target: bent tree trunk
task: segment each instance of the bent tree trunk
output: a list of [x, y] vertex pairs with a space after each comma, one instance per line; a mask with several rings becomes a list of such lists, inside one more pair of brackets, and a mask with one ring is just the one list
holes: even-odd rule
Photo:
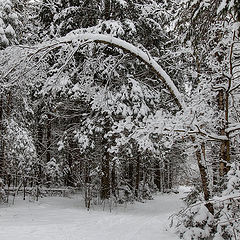
[[[67, 44], [71, 44], [79, 42], [79, 48], [83, 46], [92, 42], [100, 43], [105, 44], [116, 47], [134, 56], [139, 59], [143, 62], [150, 68], [151, 68], [158, 78], [160, 82], [163, 82], [170, 92], [172, 96], [175, 100], [180, 110], [185, 108], [185, 103], [181, 93], [180, 93], [178, 89], [170, 77], [148, 52], [140, 49], [140, 48], [135, 46], [130, 43], [115, 37], [109, 36], [110, 35], [87, 33], [77, 33], [77, 31], [68, 33], [65, 37], [59, 38], [55, 41], [50, 41], [39, 45], [38, 49], [33, 51], [29, 53], [27, 57], [43, 52], [48, 48], [54, 49], [63, 46]], [[15, 69], [7, 72], [3, 77], [4, 78], [8, 77]], [[67, 65], [66, 62], [63, 67]]]

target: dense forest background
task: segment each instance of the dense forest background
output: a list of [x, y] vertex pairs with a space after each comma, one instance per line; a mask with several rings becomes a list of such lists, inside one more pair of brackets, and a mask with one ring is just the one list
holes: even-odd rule
[[2, 201], [7, 201], [7, 194], [10, 188], [36, 189], [31, 193], [37, 198], [43, 189], [67, 186], [73, 189], [77, 188], [83, 190], [86, 208], [90, 208], [92, 204], [100, 204], [110, 199], [118, 203], [151, 199], [154, 193], [158, 191], [165, 193], [174, 192], [179, 185], [193, 186], [192, 191], [186, 198], [187, 208], [177, 214], [173, 220], [173, 225], [182, 239], [238, 239], [240, 232], [239, 220], [240, 184], [239, 140], [240, 118], [240, 6], [239, 0], [104, 0], [100, 1], [78, 0], [46, 0], [40, 1], [0, 0], [0, 183]]

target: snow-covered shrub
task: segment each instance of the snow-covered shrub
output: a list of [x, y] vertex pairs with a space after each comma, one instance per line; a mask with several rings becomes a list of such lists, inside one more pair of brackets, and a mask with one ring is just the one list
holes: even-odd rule
[[11, 174], [11, 171], [15, 171], [15, 173], [29, 176], [33, 175], [34, 169], [36, 165], [36, 161], [37, 157], [36, 148], [34, 144], [34, 140], [31, 134], [31, 132], [15, 119], [12, 118], [6, 121], [6, 128], [5, 145], [7, 161], [7, 172]]
[[196, 185], [195, 187], [191, 189], [191, 190], [183, 200], [184, 200], [184, 201], [187, 205], [188, 206], [189, 206], [196, 203], [197, 202], [202, 201], [203, 199], [203, 195], [202, 197], [200, 186], [198, 186]]
[[123, 185], [119, 186], [117, 190], [118, 190], [117, 197], [117, 202], [121, 204], [125, 203], [126, 202], [133, 202], [134, 200], [134, 194], [131, 189], [128, 185]]
[[[236, 163], [232, 163], [230, 170], [227, 175], [228, 180], [227, 183], [227, 188], [223, 192], [221, 197], [217, 197], [211, 200], [214, 208], [214, 215], [211, 214], [205, 206], [205, 204], [202, 199], [196, 203], [193, 201], [188, 200], [187, 203], [189, 204], [188, 208], [180, 211], [177, 215], [173, 217], [173, 225], [176, 229], [177, 234], [183, 239], [189, 240], [196, 239], [208, 239], [221, 240], [240, 239], [240, 166], [239, 162], [234, 162]], [[190, 194], [190, 200], [192, 194]], [[197, 195], [192, 198], [196, 198]]]
[[61, 185], [61, 183], [62, 173], [60, 168], [60, 164], [58, 163], [57, 162], [55, 158], [51, 158], [51, 159], [46, 165], [45, 174], [46, 172], [46, 177], [48, 181], [48, 182], [53, 183], [54, 183], [55, 187], [57, 185]]
[[240, 239], [240, 164], [237, 162], [231, 164], [231, 168], [227, 175], [228, 179], [227, 187], [222, 194], [223, 196], [217, 200], [215, 205], [218, 220], [217, 225], [217, 232], [215, 240], [226, 239]]
[[214, 221], [214, 217], [208, 210], [203, 203], [198, 203], [183, 210], [178, 213], [174, 220], [174, 226], [176, 229], [177, 234], [179, 235], [181, 239], [189, 240], [198, 239], [198, 240], [202, 239], [206, 240], [211, 238], [213, 235], [215, 226]]
[[143, 199], [148, 200], [152, 200], [153, 198], [154, 188], [154, 184], [152, 187], [152, 185], [148, 183], [144, 183], [142, 180], [140, 183], [139, 189], [140, 187], [140, 194], [139, 198], [140, 197]]

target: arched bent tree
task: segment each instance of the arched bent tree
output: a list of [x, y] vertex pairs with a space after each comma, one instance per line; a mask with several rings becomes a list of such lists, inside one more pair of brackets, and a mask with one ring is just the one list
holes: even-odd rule
[[[80, 45], [90, 42], [102, 43], [117, 47], [137, 57], [152, 69], [154, 73], [158, 76], [159, 80], [163, 82], [166, 86], [175, 100], [177, 105], [179, 106], [180, 110], [185, 109], [185, 103], [179, 91], [173, 82], [170, 77], [154, 59], [149, 55], [147, 51], [144, 51], [128, 42], [108, 35], [87, 33], [84, 34], [75, 32], [72, 32], [62, 38], [58, 39], [59, 44], [67, 44], [71, 43], [71, 42], [80, 47]], [[202, 155], [199, 149], [196, 149], [196, 152], [195, 152], [197, 160], [201, 178], [203, 191], [205, 200], [208, 201], [209, 199], [209, 193], [207, 176], [206, 169], [202, 165], [201, 161], [202, 159]], [[208, 208], [209, 212], [213, 213], [213, 208], [212, 203], [207, 203], [206, 206]]]
[[[66, 62], [60, 67], [59, 71], [56, 75], [56, 81], [63, 70], [67, 65], [76, 51], [83, 46], [92, 42], [100, 43], [110, 45], [121, 49], [125, 52], [127, 52], [136, 57], [142, 61], [151, 68], [153, 72], [157, 75], [159, 81], [163, 82], [170, 92], [172, 96], [175, 100], [180, 110], [184, 108], [185, 104], [179, 91], [171, 79], [168, 75], [156, 61], [149, 55], [147, 51], [142, 50], [127, 42], [118, 38], [113, 37], [109, 35], [87, 33], [83, 34], [78, 34], [77, 32], [73, 32], [63, 37], [56, 40], [45, 42], [41, 44], [37, 45], [32, 48], [26, 48], [25, 57], [21, 59], [18, 63], [14, 65], [2, 76], [2, 80], [6, 79], [6, 84], [8, 85], [12, 83], [15, 84], [15, 82], [18, 78], [20, 74], [16, 74], [18, 68], [21, 73], [25, 74], [25, 70], [21, 71], [21, 68], [27, 66], [31, 61], [34, 56], [38, 56], [37, 64], [42, 60], [47, 53], [55, 49], [60, 48], [65, 45], [72, 45], [73, 47], [72, 53], [70, 53], [68, 57]], [[18, 75], [18, 77], [10, 78], [14, 75]], [[17, 47], [17, 46], [13, 48], [19, 48], [24, 49], [21, 47]], [[17, 50], [18, 49], [14, 49], [13, 53]], [[34, 69], [33, 65], [30, 69]]]
[[69, 34], [64, 37], [59, 39], [59, 43], [67, 43], [79, 41], [80, 44], [85, 41], [95, 42], [98, 43], [102, 43], [117, 47], [135, 56], [141, 60], [147, 65], [151, 68], [158, 77], [166, 86], [172, 95], [180, 109], [182, 109], [186, 106], [183, 100], [179, 91], [169, 76], [155, 60], [149, 55], [147, 51], [146, 52], [128, 42], [125, 41], [118, 38], [107, 35], [101, 34], [94, 34], [90, 33], [78, 34], [73, 32]]
[[[13, 72], [14, 72], [18, 65], [20, 65], [36, 54], [40, 53], [48, 49], [53, 50], [54, 48], [58, 48], [65, 44], [73, 44], [77, 46], [74, 51], [77, 51], [81, 46], [92, 42], [101, 43], [117, 47], [135, 56], [149, 66], [158, 77], [160, 81], [164, 83], [170, 92], [172, 96], [175, 100], [180, 109], [185, 109], [185, 103], [179, 91], [169, 76], [147, 51], [142, 50], [135, 46], [130, 43], [115, 37], [109, 35], [88, 33], [83, 33], [78, 34], [77, 32], [72, 32], [63, 37], [53, 41], [43, 42], [45, 43], [35, 46], [32, 50], [26, 49], [27, 54], [26, 58], [22, 59], [14, 66], [1, 77], [2, 79], [6, 78]], [[67, 61], [63, 67], [67, 65]]]

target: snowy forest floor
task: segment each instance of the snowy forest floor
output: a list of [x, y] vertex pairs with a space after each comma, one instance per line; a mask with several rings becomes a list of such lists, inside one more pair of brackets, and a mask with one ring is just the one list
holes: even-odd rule
[[81, 195], [74, 195], [70, 198], [62, 197], [49, 197], [43, 198], [38, 202], [30, 202], [17, 199], [14, 205], [0, 207], [0, 239], [3, 240], [148, 240], [162, 239], [167, 240], [179, 239], [176, 235], [169, 230], [169, 216], [180, 209], [184, 205], [181, 199], [182, 193], [178, 194], [159, 194], [152, 200], [146, 201], [146, 203], [141, 203], [137, 202], [133, 204], [119, 205], [110, 211], [107, 205], [103, 212], [103, 206], [94, 206], [88, 212], [84, 206]]

